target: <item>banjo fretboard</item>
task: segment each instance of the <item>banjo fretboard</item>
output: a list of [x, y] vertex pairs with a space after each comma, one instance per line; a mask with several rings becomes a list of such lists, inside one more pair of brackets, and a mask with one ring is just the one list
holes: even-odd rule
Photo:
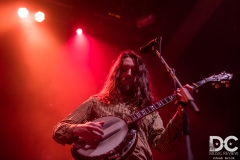
[[[177, 97], [173, 94], [169, 96], [160, 101], [137, 112], [130, 116], [125, 119], [128, 124], [132, 123], [139, 120], [140, 119], [157, 110], [166, 105], [175, 100], [177, 100]], [[206, 83], [209, 82], [217, 82], [228, 83], [228, 81], [232, 79], [232, 74], [227, 74], [229, 73], [222, 72], [222, 73], [218, 75], [214, 75], [207, 78], [205, 78], [196, 83], [193, 83], [193, 88], [194, 90]]]

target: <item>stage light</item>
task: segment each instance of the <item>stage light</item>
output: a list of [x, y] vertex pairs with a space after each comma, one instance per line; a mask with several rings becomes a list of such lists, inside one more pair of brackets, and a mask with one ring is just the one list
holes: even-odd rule
[[38, 22], [42, 22], [45, 18], [45, 14], [44, 13], [39, 11], [40, 12], [35, 13], [35, 20]]
[[139, 28], [141, 28], [152, 24], [155, 23], [155, 16], [153, 14], [149, 14], [136, 20], [137, 26]]
[[18, 10], [18, 14], [20, 18], [26, 18], [28, 15], [29, 11], [25, 8], [19, 8]]
[[82, 29], [77, 29], [76, 31], [78, 35], [82, 34]]
[[108, 15], [119, 19], [121, 18], [121, 15], [112, 13], [113, 12], [108, 12]]

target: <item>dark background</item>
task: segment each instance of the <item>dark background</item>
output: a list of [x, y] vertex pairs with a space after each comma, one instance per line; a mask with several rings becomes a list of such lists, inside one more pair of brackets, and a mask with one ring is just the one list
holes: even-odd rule
[[[29, 1], [11, 0], [0, 2], [1, 7], [0, 12], [0, 99], [0, 124], [1, 128], [0, 141], [0, 159], [38, 159], [42, 160], [71, 159], [70, 145], [64, 147], [56, 143], [51, 137], [53, 127], [62, 119], [86, 99], [100, 90], [107, 75], [113, 60], [117, 58], [120, 51], [130, 49], [139, 52], [140, 47], [156, 37], [162, 36], [162, 55], [170, 67], [175, 68], [177, 77], [183, 85], [187, 83], [197, 82], [214, 74], [219, 74], [224, 71], [233, 74], [233, 78], [230, 82], [230, 87], [226, 88], [223, 84], [217, 90], [209, 83], [199, 88], [199, 93], [194, 93], [195, 102], [202, 113], [197, 116], [189, 106], [188, 110], [191, 130], [191, 144], [195, 160], [212, 159], [209, 155], [209, 136], [219, 136], [223, 138], [232, 135], [240, 138], [239, 119], [240, 111], [239, 96], [240, 40], [240, 0], [187, 0], [183, 1], [171, 0], [166, 1], [160, 0], [77, 0], [43, 0]], [[141, 55], [149, 68], [155, 93], [159, 100], [173, 93], [174, 87], [172, 79], [153, 50]], [[40, 24], [32, 24], [37, 26], [35, 29], [22, 25], [21, 19], [17, 18], [17, 9], [20, 5], [30, 7], [32, 12], [39, 8], [46, 13], [46, 20]], [[153, 150], [154, 159], [164, 159], [168, 160], [179, 159], [187, 159], [184, 137], [171, 154], [161, 154]], [[82, 27], [89, 43], [87, 49], [81, 52], [76, 51], [71, 43], [77, 27]], [[159, 110], [165, 125], [174, 114], [177, 106], [171, 104]], [[154, 15], [155, 21], [151, 24], [139, 28], [135, 21], [150, 14]], [[120, 18], [111, 17], [109, 13], [122, 16]], [[86, 59], [77, 54], [88, 53]], [[40, 30], [44, 27], [44, 31], [37, 34], [36, 28]]]

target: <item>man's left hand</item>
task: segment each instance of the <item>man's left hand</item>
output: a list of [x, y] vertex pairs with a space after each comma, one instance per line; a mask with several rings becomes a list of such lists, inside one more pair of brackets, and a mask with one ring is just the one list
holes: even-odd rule
[[[178, 106], [179, 104], [178, 109], [178, 113], [181, 117], [182, 116], [184, 109], [182, 105], [180, 105], [186, 103], [184, 98], [182, 94], [181, 93], [181, 89], [179, 88], [178, 87], [176, 91], [174, 91], [174, 93], [178, 100], [177, 101]], [[193, 95], [193, 87], [188, 84], [187, 84], [183, 87], [186, 88], [188, 90], [191, 95]]]

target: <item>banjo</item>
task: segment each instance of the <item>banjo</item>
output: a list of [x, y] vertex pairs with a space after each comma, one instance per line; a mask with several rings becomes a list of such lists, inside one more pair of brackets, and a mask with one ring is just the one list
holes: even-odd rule
[[[134, 127], [137, 121], [151, 113], [157, 110], [171, 102], [172, 102], [178, 98], [173, 94], [156, 103], [137, 112], [130, 116], [125, 119], [119, 117], [113, 116], [107, 116], [103, 117], [93, 120], [93, 122], [97, 122], [104, 121], [102, 128], [104, 133], [103, 140], [99, 141], [94, 141], [90, 143], [84, 141], [80, 142], [76, 142], [71, 149], [71, 153], [75, 160], [115, 160], [128, 159], [128, 158], [134, 150], [137, 143], [137, 131]], [[218, 75], [214, 75], [204, 79], [196, 83], [193, 83], [193, 88], [194, 90], [208, 82], [213, 82], [213, 84], [217, 89], [219, 86], [218, 82], [225, 83], [227, 88], [229, 85], [229, 80], [231, 80], [233, 75], [223, 72]]]

